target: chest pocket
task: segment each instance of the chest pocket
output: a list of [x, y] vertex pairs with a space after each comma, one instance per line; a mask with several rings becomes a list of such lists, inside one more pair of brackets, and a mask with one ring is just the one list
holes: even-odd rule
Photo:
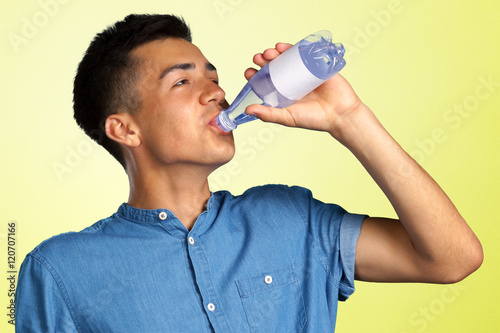
[[235, 281], [237, 286], [251, 332], [301, 332], [307, 320], [303, 297], [293, 265], [269, 271], [247, 278]]

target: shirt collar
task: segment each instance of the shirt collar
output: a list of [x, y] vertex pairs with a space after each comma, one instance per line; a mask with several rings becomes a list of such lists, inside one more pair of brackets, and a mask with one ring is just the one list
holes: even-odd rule
[[[159, 224], [163, 227], [173, 236], [184, 239], [189, 232], [175, 215], [173, 212], [167, 209], [154, 209], [150, 210], [137, 208], [129, 205], [127, 203], [123, 203], [118, 209], [117, 214], [126, 219], [134, 222], [150, 224]], [[215, 220], [220, 204], [220, 197], [224, 194], [221, 192], [212, 193], [207, 203], [206, 210], [200, 214], [191, 231], [191, 233], [195, 232], [199, 235], [203, 233], [209, 229]]]
[[159, 223], [169, 218], [175, 217], [173, 213], [167, 209], [156, 209], [150, 210], [137, 208], [129, 205], [127, 203], [123, 203], [118, 209], [117, 213], [123, 217], [134, 222], [147, 223]]

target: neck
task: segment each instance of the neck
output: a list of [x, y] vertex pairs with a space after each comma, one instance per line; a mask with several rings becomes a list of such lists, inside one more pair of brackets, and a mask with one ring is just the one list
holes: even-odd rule
[[148, 169], [147, 172], [137, 169], [127, 170], [130, 184], [130, 192], [128, 204], [134, 207], [144, 209], [155, 209], [166, 208], [173, 212], [188, 230], [191, 230], [197, 218], [206, 208], [206, 204], [210, 196], [210, 192], [207, 179], [208, 174], [199, 171], [197, 167], [182, 165], [174, 165], [167, 168], [157, 169]]

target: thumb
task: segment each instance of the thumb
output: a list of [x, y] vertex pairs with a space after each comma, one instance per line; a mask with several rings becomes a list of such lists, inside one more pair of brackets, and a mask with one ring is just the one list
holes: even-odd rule
[[278, 108], [269, 107], [262, 105], [258, 104], [254, 104], [247, 107], [245, 111], [248, 115], [254, 116], [265, 122], [270, 122], [292, 127], [296, 126], [295, 121], [291, 115], [287, 108], [282, 108], [284, 109]]

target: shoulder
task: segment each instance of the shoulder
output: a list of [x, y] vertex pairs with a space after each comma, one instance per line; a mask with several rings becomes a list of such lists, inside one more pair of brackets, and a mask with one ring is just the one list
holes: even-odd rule
[[254, 225], [257, 220], [265, 223], [274, 220], [289, 224], [297, 222], [301, 225], [309, 221], [311, 209], [314, 209], [315, 201], [310, 190], [298, 186], [276, 185], [264, 185], [250, 188], [240, 195], [234, 196], [225, 191], [217, 193], [221, 198], [221, 211], [231, 214], [231, 218], [237, 215], [239, 219], [248, 219]]
[[[253, 187], [241, 195], [241, 199], [249, 199], [256, 203], [263, 203], [275, 206], [276, 207], [284, 206], [288, 209], [299, 213], [309, 215], [309, 212], [314, 211], [322, 211], [326, 210], [342, 214], [346, 212], [344, 209], [336, 204], [326, 203], [315, 198], [311, 190], [300, 186], [274, 185], [265, 185], [263, 186]], [[305, 215], [302, 217], [307, 218]]]
[[275, 184], [271, 185], [265, 185], [252, 187], [240, 195], [235, 196], [226, 191], [221, 191], [216, 193], [222, 203], [234, 208], [238, 207], [244, 210], [255, 208], [261, 209], [266, 207], [270, 207], [274, 210], [282, 209], [291, 213], [299, 214], [304, 218], [308, 218], [309, 212], [314, 211], [320, 212], [325, 210], [341, 214], [345, 213], [344, 209], [336, 204], [325, 203], [314, 198], [313, 194], [309, 189], [299, 186], [293, 186]]
[[101, 238], [103, 231], [107, 224], [112, 223], [115, 218], [112, 216], [101, 220], [78, 232], [74, 231], [62, 233], [51, 237], [45, 240], [35, 247], [28, 255], [43, 263], [47, 261], [47, 259], [52, 259], [60, 257], [67, 257], [92, 246], [95, 241]]
[[230, 192], [224, 191], [220, 192], [222, 196], [230, 197], [234, 200], [253, 200], [257, 202], [262, 201], [266, 201], [266, 202], [270, 200], [274, 202], [281, 201], [287, 201], [301, 199], [305, 199], [312, 198], [312, 194], [310, 190], [299, 186], [292, 186], [276, 184], [272, 184], [266, 185], [257, 186], [250, 188], [240, 195], [234, 196], [229, 193]]

